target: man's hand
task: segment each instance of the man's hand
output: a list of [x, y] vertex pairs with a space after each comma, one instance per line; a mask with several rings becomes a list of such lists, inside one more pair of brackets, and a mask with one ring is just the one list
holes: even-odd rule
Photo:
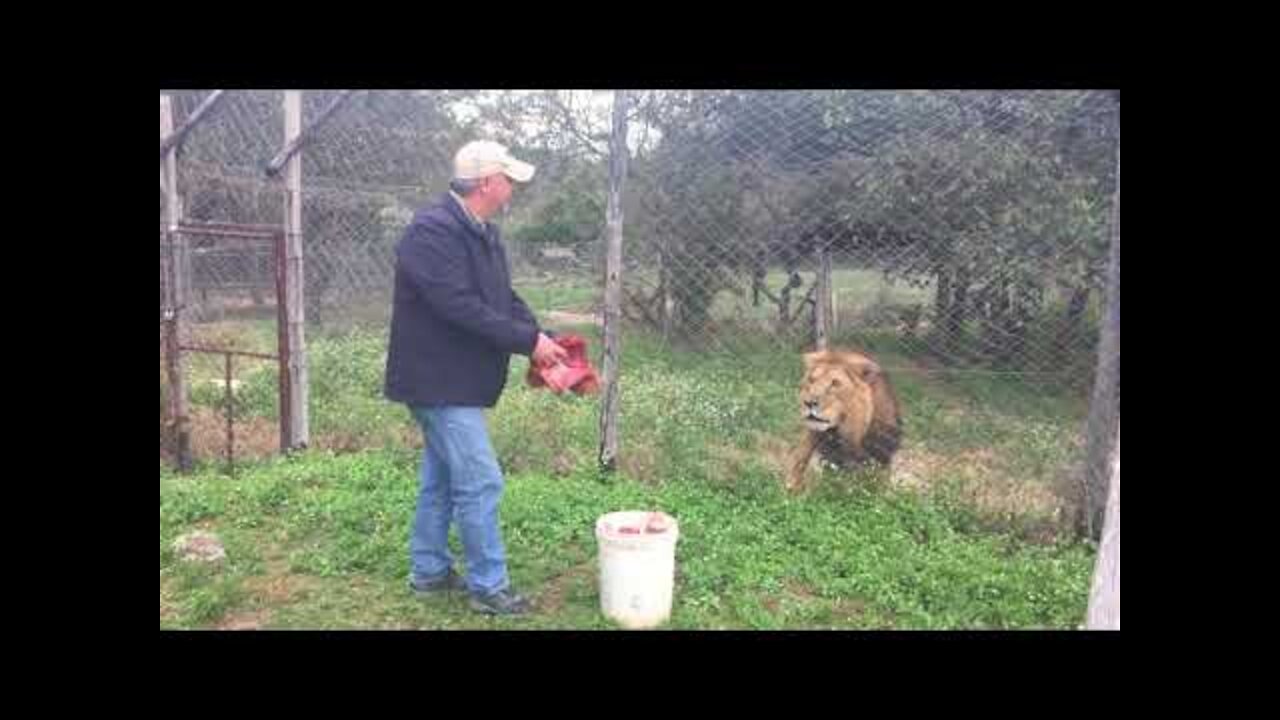
[[568, 352], [545, 334], [540, 332], [534, 349], [531, 358], [537, 365], [550, 366], [568, 359]]

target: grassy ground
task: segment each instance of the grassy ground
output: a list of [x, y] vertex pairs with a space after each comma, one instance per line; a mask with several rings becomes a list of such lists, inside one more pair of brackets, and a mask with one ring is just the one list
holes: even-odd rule
[[[1022, 628], [1075, 626], [1084, 613], [1091, 559], [1083, 546], [1027, 544], [1012, 537], [968, 529], [941, 503], [893, 490], [869, 491], [835, 481], [809, 497], [786, 497], [767, 473], [747, 473], [725, 486], [677, 476], [643, 482], [576, 471], [557, 476], [530, 471], [509, 476], [502, 517], [514, 583], [534, 598], [537, 614], [525, 619], [486, 619], [469, 612], [461, 595], [420, 601], [405, 589], [406, 538], [416, 490], [416, 452], [373, 450], [337, 455], [318, 451], [259, 464], [231, 478], [208, 473], [182, 477], [160, 473], [160, 623], [162, 628], [535, 628], [602, 629], [610, 626], [599, 614], [593, 521], [602, 513], [622, 508], [661, 508], [678, 517], [681, 527], [672, 628]], [[176, 559], [170, 544], [180, 533], [199, 528], [216, 531], [227, 546], [227, 559], [215, 567], [196, 566]]]
[[[594, 471], [598, 400], [533, 391], [523, 385], [524, 359], [513, 360], [508, 392], [490, 416], [494, 442], [509, 479], [501, 515], [514, 582], [536, 600], [537, 615], [523, 620], [489, 620], [469, 613], [461, 596], [418, 601], [405, 590], [407, 534], [415, 497], [421, 440], [406, 411], [381, 399], [384, 340], [380, 332], [359, 331], [311, 339], [313, 450], [285, 459], [269, 458], [274, 440], [275, 382], [271, 369], [246, 363], [236, 392], [238, 472], [225, 477], [217, 460], [222, 392], [215, 385], [192, 393], [199, 415], [213, 418], [196, 443], [208, 451], [197, 475], [173, 476], [162, 463], [160, 485], [161, 628], [607, 628], [599, 612], [593, 520], [605, 511], [662, 508], [681, 522], [672, 628], [1073, 628], [1084, 614], [1093, 553], [1086, 547], [1058, 540], [1063, 510], [1053, 481], [1077, 449], [1074, 433], [1084, 408], [1081, 398], [1052, 396], [1001, 376], [939, 374], [885, 342], [877, 351], [892, 374], [907, 417], [907, 437], [891, 486], [874, 486], [847, 476], [826, 474], [812, 494], [795, 499], [780, 491], [782, 460], [797, 434], [792, 406], [800, 368], [797, 355], [773, 351], [707, 357], [633, 334], [625, 343], [620, 472], [604, 479]], [[216, 567], [196, 567], [176, 558], [170, 545], [181, 533], [209, 529], [223, 537], [229, 557]], [[204, 331], [251, 335], [265, 331], [214, 327]]]

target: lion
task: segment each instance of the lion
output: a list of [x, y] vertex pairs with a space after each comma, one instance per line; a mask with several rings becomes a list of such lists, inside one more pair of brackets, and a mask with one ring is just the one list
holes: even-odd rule
[[785, 484], [787, 490], [793, 492], [803, 488], [806, 470], [815, 451], [826, 461], [842, 469], [865, 467], [889, 468], [901, 441], [902, 427], [898, 401], [887, 374], [874, 359], [864, 353], [848, 350], [826, 350], [804, 354], [806, 371], [800, 389], [800, 408], [805, 434], [792, 455]]

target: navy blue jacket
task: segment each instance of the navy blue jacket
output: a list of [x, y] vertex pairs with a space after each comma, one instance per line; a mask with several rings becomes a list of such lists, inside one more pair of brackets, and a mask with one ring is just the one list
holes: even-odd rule
[[511, 287], [509, 264], [496, 227], [489, 222], [482, 231], [447, 192], [417, 212], [397, 246], [390, 334], [384, 391], [390, 400], [414, 406], [466, 406], [493, 407], [505, 387], [511, 354], [532, 354], [540, 328], [528, 307]]

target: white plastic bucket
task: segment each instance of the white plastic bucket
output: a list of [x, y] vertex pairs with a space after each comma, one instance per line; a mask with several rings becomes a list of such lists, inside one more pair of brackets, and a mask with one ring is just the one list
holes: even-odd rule
[[674, 579], [675, 548], [678, 538], [678, 525], [674, 518], [662, 512], [620, 511], [601, 516], [595, 523], [599, 554], [601, 608], [604, 615], [626, 629], [642, 629], [655, 627], [668, 619], [671, 613]]

